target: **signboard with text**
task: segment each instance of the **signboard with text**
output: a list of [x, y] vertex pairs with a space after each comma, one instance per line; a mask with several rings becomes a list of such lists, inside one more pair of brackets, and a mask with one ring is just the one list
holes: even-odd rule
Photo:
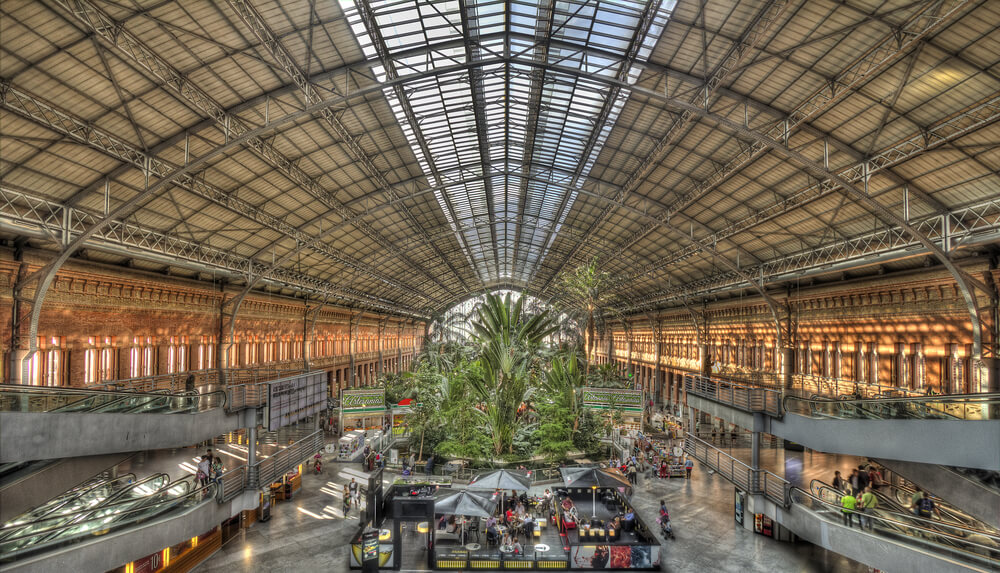
[[643, 392], [639, 390], [612, 388], [584, 387], [583, 392], [583, 402], [585, 406], [596, 409], [604, 409], [617, 408], [623, 411], [635, 411], [640, 412], [644, 409]]
[[343, 412], [348, 413], [357, 412], [380, 411], [385, 410], [385, 393], [384, 389], [356, 389], [346, 390], [341, 391], [341, 407]]
[[281, 379], [268, 383], [267, 420], [268, 431], [275, 431], [284, 426], [294, 423], [319, 412], [326, 407], [327, 397], [327, 381], [325, 372], [313, 372]]

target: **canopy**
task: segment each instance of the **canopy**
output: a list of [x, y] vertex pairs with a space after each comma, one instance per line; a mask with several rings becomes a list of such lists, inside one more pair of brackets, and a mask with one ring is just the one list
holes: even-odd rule
[[502, 469], [475, 476], [469, 484], [468, 488], [474, 490], [526, 490], [530, 488], [530, 478], [522, 472]]
[[630, 488], [633, 486], [621, 472], [616, 469], [588, 468], [577, 467], [575, 468], [560, 468], [561, 473], [566, 487], [623, 487]]
[[435, 501], [435, 514], [447, 514], [477, 517], [489, 517], [496, 510], [497, 502], [491, 495], [464, 490], [458, 492], [450, 493], [440, 498]]

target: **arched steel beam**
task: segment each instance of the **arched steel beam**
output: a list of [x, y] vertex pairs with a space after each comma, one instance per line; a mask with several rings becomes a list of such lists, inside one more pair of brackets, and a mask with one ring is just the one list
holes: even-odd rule
[[[781, 156], [821, 179], [829, 179], [850, 196], [857, 199], [884, 220], [897, 225], [920, 242], [942, 262], [955, 278], [966, 302], [973, 324], [973, 357], [979, 359], [982, 355], [982, 336], [975, 296], [970, 287], [971, 278], [963, 274], [937, 245], [881, 206], [869, 196], [839, 176], [775, 141], [741, 124], [665, 94], [608, 78], [588, 74], [578, 69], [515, 57], [497, 56], [470, 63], [456, 64], [358, 89], [348, 96], [337, 95], [316, 104], [294, 111], [255, 128], [191, 161], [117, 207], [104, 218], [85, 230], [66, 246], [53, 261], [32, 275], [38, 283], [32, 303], [31, 337], [29, 350], [22, 362], [22, 373], [26, 369], [30, 358], [37, 349], [37, 326], [40, 313], [40, 303], [60, 267], [93, 233], [107, 225], [114, 218], [119, 218], [132, 212], [139, 204], [163, 189], [178, 176], [194, 171], [221, 154], [279, 127], [327, 108], [385, 88], [388, 84], [410, 82], [418, 77], [437, 76], [483, 66], [510, 63], [533, 68], [545, 69], [611, 85], [615, 84], [674, 108], [690, 112], [733, 133], [762, 144]], [[724, 257], [719, 259], [763, 295], [773, 315], [780, 338], [780, 327], [776, 303], [757, 281], [749, 277]], [[640, 209], [624, 206], [628, 210], [665, 227], [669, 226]], [[595, 193], [584, 193], [606, 201], [610, 199]]]

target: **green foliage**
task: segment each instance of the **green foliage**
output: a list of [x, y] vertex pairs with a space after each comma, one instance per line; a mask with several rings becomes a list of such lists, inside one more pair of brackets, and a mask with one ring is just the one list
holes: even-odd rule
[[586, 264], [564, 272], [559, 278], [560, 293], [558, 299], [558, 307], [584, 329], [579, 338], [587, 340], [585, 352], [587, 360], [585, 371], [589, 374], [589, 363], [593, 361], [596, 339], [596, 322], [605, 310], [609, 309], [614, 303], [614, 297], [611, 291], [610, 276], [607, 272], [598, 270], [598, 260], [595, 258]]
[[587, 386], [609, 388], [628, 388], [632, 387], [632, 380], [619, 372], [615, 365], [611, 364], [601, 364], [593, 367], [587, 377]]
[[474, 340], [479, 346], [479, 361], [480, 369], [468, 378], [471, 385], [482, 404], [493, 445], [493, 453], [498, 456], [505, 453], [513, 453], [513, 445], [517, 424], [517, 416], [522, 403], [529, 399], [529, 383], [532, 379], [531, 367], [537, 367], [538, 361], [534, 360], [544, 338], [555, 330], [556, 326], [546, 310], [539, 314], [526, 316], [523, 310], [524, 296], [513, 302], [509, 294], [502, 298], [493, 294], [488, 294], [483, 305], [478, 308], [478, 318], [473, 323]]
[[603, 434], [604, 424], [599, 415], [590, 409], [584, 407], [578, 419], [578, 428], [573, 437], [573, 443], [577, 450], [584, 452], [592, 452], [597, 450], [600, 446], [600, 435]]

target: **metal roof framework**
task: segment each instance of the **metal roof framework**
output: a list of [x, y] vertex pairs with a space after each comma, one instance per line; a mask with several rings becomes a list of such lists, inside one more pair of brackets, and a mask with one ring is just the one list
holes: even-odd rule
[[952, 259], [1000, 238], [1000, 53], [998, 4], [987, 0], [859, 1], [518, 0], [244, 1], [188, 4], [169, 0], [148, 6], [98, 0], [50, 0], [0, 5], [0, 233], [61, 252], [51, 265], [18, 286], [31, 294], [35, 314], [58, 267], [81, 247], [95, 260], [200, 276], [225, 276], [251, 290], [261, 289], [414, 317], [427, 317], [485, 288], [517, 288], [550, 298], [561, 272], [595, 257], [614, 277], [626, 310], [636, 313], [754, 289], [821, 274], [847, 273], [876, 264], [905, 267], [929, 254], [943, 261], [958, 279], [986, 355], [995, 351], [995, 328], [982, 308], [997, 293], [956, 267]]

